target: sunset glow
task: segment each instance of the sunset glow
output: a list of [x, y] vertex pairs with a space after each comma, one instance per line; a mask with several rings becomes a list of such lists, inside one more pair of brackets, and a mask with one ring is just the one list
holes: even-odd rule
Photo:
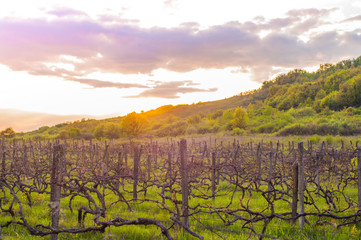
[[[126, 114], [133, 111], [150, 110], [163, 105], [189, 104], [226, 98], [260, 87], [262, 82], [295, 68], [314, 69], [321, 63], [334, 63], [343, 59], [355, 58], [361, 55], [360, 4], [358, 0], [344, 1], [331, 0], [313, 1], [268, 1], [262, 0], [247, 2], [235, 0], [217, 1], [179, 1], [175, 0], [143, 1], [105, 1], [89, 3], [89, 1], [18, 1], [5, 2], [0, 10], [0, 109], [8, 109], [60, 115], [113, 116]], [[0, 117], [0, 128], [11, 126], [11, 122], [6, 122], [6, 113]]]

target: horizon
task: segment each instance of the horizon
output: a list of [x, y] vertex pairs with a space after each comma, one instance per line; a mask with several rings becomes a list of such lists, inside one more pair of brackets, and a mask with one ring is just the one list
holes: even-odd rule
[[[261, 87], [263, 82], [294, 69], [312, 70], [325, 63], [334, 63], [361, 55], [361, 31], [358, 25], [361, 20], [361, 3], [357, 1], [306, 1], [294, 3], [280, 0], [271, 3], [263, 0], [245, 4], [232, 0], [222, 2], [161, 0], [157, 1], [106, 1], [90, 4], [83, 1], [41, 1], [23, 2], [18, 0], [5, 4], [0, 11], [0, 73], [2, 77], [0, 101], [0, 130], [17, 122], [13, 130], [46, 125], [63, 122], [67, 118], [71, 121], [76, 117], [102, 118], [102, 116], [122, 116], [134, 111], [147, 111], [165, 105], [188, 104], [219, 100]], [[13, 111], [26, 112], [30, 114], [16, 116]]]

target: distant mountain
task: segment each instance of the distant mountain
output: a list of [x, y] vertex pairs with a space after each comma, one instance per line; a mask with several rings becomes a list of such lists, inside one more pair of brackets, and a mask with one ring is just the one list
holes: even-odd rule
[[84, 118], [89, 118], [92, 116], [80, 115], [58, 115], [41, 113], [24, 111], [12, 109], [0, 109], [0, 129], [4, 129], [8, 127], [12, 128], [17, 132], [24, 132], [31, 131], [43, 126], [51, 126], [59, 123], [66, 122], [70, 121], [70, 122]]

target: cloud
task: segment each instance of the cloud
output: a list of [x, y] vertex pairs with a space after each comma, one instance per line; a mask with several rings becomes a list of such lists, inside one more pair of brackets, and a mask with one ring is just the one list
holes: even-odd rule
[[65, 17], [72, 16], [70, 17], [79, 16], [89, 16], [84, 12], [69, 8], [58, 8], [53, 10], [47, 11], [48, 14], [57, 16], [58, 17]]
[[[45, 75], [61, 77], [65, 79], [81, 79], [94, 72], [102, 72], [132, 74], [142, 73], [149, 74], [153, 71], [160, 68], [177, 72], [188, 72], [199, 68], [208, 69], [219, 69], [230, 67], [249, 69], [254, 81], [265, 81], [273, 74], [269, 70], [275, 67], [284, 68], [295, 68], [303, 66], [313, 66], [321, 63], [339, 60], [346, 56], [354, 56], [361, 51], [360, 29], [339, 33], [337, 29], [324, 32], [317, 30], [322, 26], [330, 24], [323, 19], [336, 10], [301, 9], [289, 11], [284, 18], [266, 19], [260, 17], [252, 22], [231, 22], [220, 25], [212, 26], [206, 29], [200, 29], [196, 23], [184, 24], [174, 28], [142, 28], [126, 21], [122, 21], [117, 17], [109, 16], [105, 23], [89, 17], [77, 19], [61, 17], [74, 14], [81, 14], [68, 9], [59, 9], [52, 13], [61, 16], [53, 20], [37, 19], [33, 20], [13, 19], [0, 19], [0, 63], [8, 66], [13, 70], [24, 71], [36, 75]], [[64, 55], [72, 56], [80, 61], [72, 61], [60, 57]], [[268, 35], [260, 36], [261, 31], [269, 31]], [[147, 89], [143, 96], [154, 94]], [[88, 85], [95, 85], [100, 83], [88, 81]], [[307, 41], [301, 40], [304, 35], [308, 37]], [[71, 69], [65, 68], [64, 64], [70, 65]], [[175, 97], [175, 93], [168, 96]]]
[[179, 93], [184, 94], [188, 93], [201, 92], [214, 92], [218, 90], [217, 88], [204, 89], [192, 87], [190, 86], [195, 86], [200, 85], [189, 80], [184, 81], [163, 82], [155, 81], [152, 82], [156, 85], [151, 88], [144, 91], [138, 95], [136, 96], [128, 96], [128, 98], [154, 97], [159, 98], [165, 98], [172, 99], [179, 98]]
[[147, 86], [139, 84], [127, 83], [121, 83], [106, 81], [99, 80], [93, 79], [81, 79], [74, 78], [70, 79], [66, 79], [68, 80], [77, 82], [88, 85], [94, 88], [117, 88], [121, 89], [126, 88], [148, 88]]
[[177, 6], [178, 1], [176, 0], [165, 0], [163, 4], [164, 4], [165, 7], [171, 8], [175, 8], [176, 4]]
[[361, 15], [359, 15], [349, 18], [346, 19], [341, 22], [348, 22], [361, 21]]

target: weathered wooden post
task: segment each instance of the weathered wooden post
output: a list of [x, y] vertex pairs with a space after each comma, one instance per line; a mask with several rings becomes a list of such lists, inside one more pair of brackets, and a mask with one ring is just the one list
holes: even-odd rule
[[155, 146], [154, 146], [152, 154], [155, 167], [157, 165], [157, 161], [158, 149], [158, 143], [156, 140]]
[[358, 180], [358, 209], [361, 210], [361, 147], [357, 147], [357, 164]]
[[293, 190], [292, 207], [292, 224], [295, 224], [296, 220], [297, 211], [298, 193], [298, 165], [297, 161], [295, 161], [292, 167], [293, 171]]
[[117, 165], [117, 169], [116, 172], [117, 176], [115, 181], [115, 185], [117, 189], [119, 189], [119, 185], [121, 177], [121, 173], [122, 173], [121, 169], [123, 164], [122, 163], [122, 153], [120, 150], [118, 153]]
[[262, 169], [261, 152], [261, 145], [259, 142], [257, 149], [256, 157], [257, 165], [257, 180], [258, 184], [261, 184], [262, 174]]
[[212, 152], [212, 164], [211, 181], [212, 183], [211, 188], [211, 196], [213, 200], [215, 199], [216, 183], [216, 153], [214, 152]]
[[124, 161], [125, 167], [129, 166], [128, 165], [128, 160], [127, 147], [124, 143], [123, 146]]
[[13, 139], [13, 149], [11, 159], [11, 171], [14, 171], [15, 170], [16, 150], [16, 139]]
[[150, 154], [148, 154], [147, 159], [147, 176], [148, 174], [147, 178], [148, 176], [148, 181], [150, 181], [151, 175], [151, 161], [152, 155]]
[[[65, 152], [65, 148], [63, 144], [58, 144], [53, 147], [53, 156], [51, 165], [50, 180], [51, 189], [50, 202], [50, 206], [52, 210], [52, 228], [54, 229], [58, 229], [59, 223], [60, 203], [61, 191], [62, 171], [63, 173], [62, 165], [64, 158]], [[50, 240], [56, 240], [58, 239], [58, 235], [56, 234], [51, 234]]]
[[134, 151], [133, 168], [133, 199], [136, 200], [137, 200], [137, 190], [138, 180], [139, 164], [141, 153], [141, 147], [134, 147]]
[[[299, 178], [298, 182], [299, 198], [299, 213], [300, 215], [304, 214], [304, 192], [305, 188], [304, 175], [304, 164], [303, 153], [304, 149], [303, 146], [303, 142], [299, 142], [298, 144], [299, 154], [298, 168], [299, 172], [298, 174]], [[302, 230], [305, 222], [305, 217], [303, 216], [302, 215], [299, 219], [299, 225]]]
[[2, 175], [5, 176], [6, 170], [6, 152], [5, 148], [4, 141], [2, 141], [1, 146], [2, 152], [1, 150], [2, 162]]
[[[273, 173], [273, 144], [271, 141], [270, 146], [270, 148], [269, 163], [268, 181], [268, 191], [274, 190], [273, 189], [272, 183]], [[270, 194], [269, 195], [270, 197]]]
[[172, 165], [173, 159], [173, 144], [172, 142], [170, 149], [168, 151], [168, 166], [167, 173], [168, 171], [168, 176], [171, 180]]
[[185, 227], [189, 227], [189, 218], [188, 213], [189, 215], [188, 202], [188, 193], [189, 195], [188, 186], [188, 182], [187, 161], [187, 143], [185, 139], [181, 139], [180, 144], [180, 166], [181, 178], [182, 198], [182, 206], [183, 224]]
[[123, 167], [122, 157], [122, 153], [120, 150], [118, 153], [117, 168], [117, 174], [119, 174], [120, 176], [122, 165]]
[[[219, 151], [217, 151], [217, 166], [221, 166], [220, 165], [221, 161], [221, 152]], [[219, 167], [218, 167], [216, 172], [216, 176], [217, 180], [216, 181], [217, 185], [219, 184], [220, 180], [220, 171]]]
[[28, 173], [28, 160], [27, 153], [28, 149], [27, 151], [27, 146], [25, 142], [24, 141], [23, 139], [23, 147], [22, 162], [21, 166], [23, 169], [22, 173], [26, 174], [27, 171]]
[[321, 152], [317, 152], [316, 155], [316, 178], [317, 190], [317, 194], [319, 194], [320, 186], [320, 159], [322, 154], [322, 150]]

